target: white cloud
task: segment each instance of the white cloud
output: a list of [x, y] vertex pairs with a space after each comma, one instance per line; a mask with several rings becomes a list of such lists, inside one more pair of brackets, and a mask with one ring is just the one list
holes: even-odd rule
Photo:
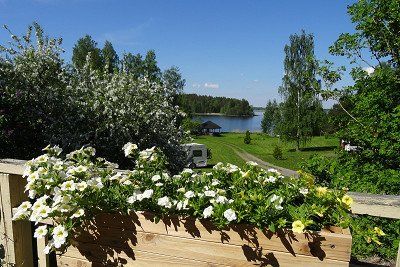
[[205, 83], [204, 86], [206, 88], [214, 89], [218, 89], [219, 88], [219, 84], [213, 83]]
[[191, 87], [196, 88], [200, 88], [201, 86], [201, 85], [196, 83], [191, 85], [193, 86]]
[[372, 67], [365, 67], [362, 69], [368, 73], [368, 75], [370, 75], [376, 70]]
[[256, 83], [260, 81], [258, 79], [254, 79], [254, 80], [252, 81]]

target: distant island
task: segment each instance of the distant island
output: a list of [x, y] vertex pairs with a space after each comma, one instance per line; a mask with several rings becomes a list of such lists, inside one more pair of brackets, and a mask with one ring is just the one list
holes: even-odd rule
[[190, 94], [182, 94], [180, 97], [180, 104], [184, 111], [192, 115], [217, 115], [234, 116], [238, 116], [247, 117], [254, 116], [254, 112], [252, 107], [247, 100], [243, 99], [239, 99], [223, 97], [216, 97], [204, 95]]

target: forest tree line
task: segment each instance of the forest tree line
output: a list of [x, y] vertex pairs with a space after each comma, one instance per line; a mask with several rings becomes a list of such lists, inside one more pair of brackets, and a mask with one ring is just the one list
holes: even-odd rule
[[220, 113], [224, 115], [235, 116], [253, 116], [254, 114], [253, 109], [247, 100], [243, 99], [239, 100], [239, 99], [223, 97], [216, 97], [203, 95], [191, 94], [181, 94], [180, 97], [180, 105], [184, 111], [189, 114], [204, 113]]

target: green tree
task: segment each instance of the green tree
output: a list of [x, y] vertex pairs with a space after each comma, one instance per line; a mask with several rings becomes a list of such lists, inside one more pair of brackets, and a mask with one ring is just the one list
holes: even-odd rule
[[144, 67], [142, 57], [140, 54], [133, 55], [132, 53], [128, 53], [123, 55], [123, 58], [121, 62], [121, 67], [124, 72], [131, 74], [135, 77], [137, 78], [145, 76], [144, 75]]
[[113, 47], [112, 43], [110, 41], [106, 41], [102, 50], [102, 54], [104, 61], [105, 66], [107, 66], [107, 69], [109, 73], [111, 73], [117, 70], [118, 70], [119, 58], [116, 52]]
[[248, 129], [245, 133], [244, 139], [244, 143], [246, 144], [250, 144], [251, 142], [251, 134], [249, 130]]
[[160, 79], [161, 77], [161, 71], [157, 64], [156, 56], [154, 50], [149, 50], [146, 55], [143, 61], [142, 62], [145, 76], [152, 81], [155, 81]]
[[282, 116], [279, 128], [280, 134], [282, 138], [291, 141], [295, 141], [298, 149], [300, 148], [300, 144], [308, 141], [311, 137], [313, 133], [313, 128], [316, 123], [316, 111], [322, 107], [316, 93], [318, 88], [318, 84], [316, 77], [317, 63], [314, 54], [314, 40], [313, 36], [302, 31], [300, 35], [296, 34], [290, 36], [290, 44], [285, 46], [285, 52], [284, 69], [285, 71], [282, 86], [278, 89], [284, 100], [282, 107]]
[[279, 111], [279, 106], [275, 99], [272, 101], [269, 100], [265, 108], [265, 110], [263, 114], [263, 118], [261, 122], [261, 127], [263, 132], [271, 135], [274, 133], [274, 129], [277, 122], [277, 118]]
[[[347, 57], [353, 65], [351, 72], [355, 85], [342, 88], [334, 88], [335, 84], [341, 77], [340, 71], [332, 69], [331, 63], [325, 66], [322, 73], [325, 83], [323, 96], [338, 100], [338, 106], [347, 117], [338, 123], [339, 131], [338, 136], [348, 141], [353, 145], [359, 146], [358, 150], [351, 153], [344, 151], [339, 152], [337, 159], [316, 157], [306, 163], [305, 169], [321, 179], [329, 185], [335, 187], [347, 187], [353, 191], [375, 193], [400, 194], [400, 159], [398, 155], [400, 150], [400, 57], [400, 0], [360, 0], [348, 7], [348, 12], [355, 27], [354, 33], [342, 33], [338, 39], [330, 48], [331, 54]], [[375, 225], [384, 229], [386, 235], [382, 246], [377, 246], [373, 244], [366, 244], [362, 236], [354, 235], [353, 253], [357, 256], [380, 256], [386, 259], [395, 259], [399, 242], [399, 227], [400, 219], [396, 221], [370, 217], [361, 217], [358, 222], [360, 226]], [[370, 72], [364, 71], [361, 67], [370, 67]]]
[[162, 73], [162, 79], [164, 84], [174, 95], [178, 95], [183, 93], [183, 91], [186, 81], [182, 77], [182, 76], [178, 67], [173, 66]]
[[90, 35], [86, 35], [79, 39], [75, 45], [73, 49], [72, 61], [74, 66], [78, 69], [82, 69], [86, 62], [89, 52], [90, 54], [90, 60], [89, 64], [92, 69], [97, 70], [103, 70], [104, 62], [101, 51], [97, 46], [97, 44]]

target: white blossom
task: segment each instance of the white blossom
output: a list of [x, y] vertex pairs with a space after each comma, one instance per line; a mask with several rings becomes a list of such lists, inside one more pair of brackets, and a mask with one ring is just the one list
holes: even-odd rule
[[42, 238], [47, 235], [48, 232], [47, 227], [48, 226], [45, 225], [37, 227], [34, 233], [34, 237], [37, 238]]
[[70, 218], [78, 218], [84, 215], [84, 213], [85, 213], [83, 209], [78, 209], [73, 215], [72, 214]]
[[230, 222], [236, 220], [237, 218], [235, 211], [231, 209], [229, 209], [225, 211], [224, 214], [223, 214], [226, 219]]
[[184, 195], [185, 197], [189, 199], [195, 196], [195, 193], [192, 191], [187, 191]]
[[213, 213], [213, 206], [208, 206], [208, 207], [204, 209], [203, 213], [203, 217], [205, 218], [209, 218]]
[[204, 195], [208, 197], [215, 197], [216, 193], [215, 191], [211, 190], [206, 190], [205, 192], [204, 190]]
[[308, 194], [309, 190], [306, 188], [300, 188], [299, 191], [301, 194], [306, 195]]
[[138, 146], [137, 145], [130, 142], [126, 143], [123, 147], [123, 150], [126, 158], [127, 157], [128, 157], [132, 155], [132, 153], [138, 149]]
[[170, 197], [164, 196], [166, 197], [159, 198], [158, 201], [158, 205], [163, 207], [170, 208], [171, 208], [172, 204], [169, 198]]
[[154, 183], [155, 182], [161, 179], [161, 176], [157, 174], [158, 175], [154, 175], [151, 179]]

